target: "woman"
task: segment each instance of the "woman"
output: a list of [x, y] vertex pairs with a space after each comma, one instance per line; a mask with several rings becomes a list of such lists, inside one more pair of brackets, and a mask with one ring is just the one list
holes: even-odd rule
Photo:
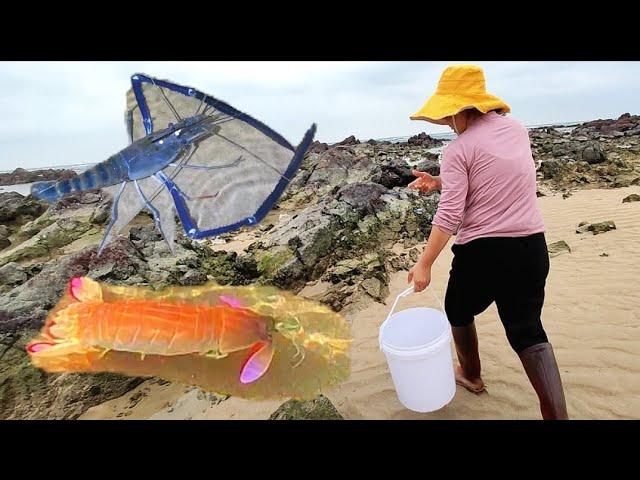
[[562, 384], [552, 347], [548, 340], [540, 319], [544, 298], [544, 287], [549, 268], [549, 260], [544, 233], [545, 227], [537, 204], [535, 167], [527, 130], [522, 124], [506, 115], [511, 108], [500, 99], [486, 92], [483, 70], [475, 66], [461, 65], [447, 68], [442, 74], [436, 92], [411, 119], [449, 126], [458, 136], [443, 151], [440, 177], [414, 171], [416, 178], [408, 187], [427, 193], [440, 189], [441, 197], [427, 244], [419, 260], [409, 272], [408, 282], [413, 281], [416, 292], [424, 290], [431, 281], [431, 267], [451, 236], [456, 236], [452, 250], [454, 254], [445, 301], [445, 309], [450, 322], [460, 366], [456, 369], [456, 383], [475, 393], [484, 391], [474, 318], [495, 301], [511, 347], [516, 351], [539, 398], [543, 419], [568, 419]]

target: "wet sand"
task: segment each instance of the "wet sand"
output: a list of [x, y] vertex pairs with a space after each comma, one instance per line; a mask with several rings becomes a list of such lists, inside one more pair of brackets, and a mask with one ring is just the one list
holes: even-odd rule
[[[578, 191], [565, 200], [559, 195], [539, 198], [547, 226], [547, 243], [565, 240], [573, 251], [552, 258], [542, 322], [555, 349], [564, 384], [570, 418], [578, 419], [640, 419], [640, 202], [621, 204], [623, 198], [632, 193], [640, 193], [639, 186], [619, 189]], [[392, 275], [387, 305], [375, 303], [348, 318], [353, 322], [352, 375], [347, 382], [325, 393], [346, 419], [539, 419], [537, 400], [516, 354], [510, 349], [494, 305], [476, 319], [486, 393], [477, 396], [459, 387], [451, 403], [435, 413], [421, 414], [406, 410], [397, 399], [384, 356], [378, 349], [378, 330], [397, 294], [406, 288], [406, 271]], [[91, 409], [80, 418], [171, 419], [267, 419], [282, 401], [250, 401], [234, 398], [224, 400], [192, 388], [150, 380], [124, 396]], [[444, 296], [452, 254], [448, 246], [432, 269], [432, 289], [440, 298]], [[574, 233], [580, 221], [598, 222], [613, 219], [618, 229], [597, 235]], [[401, 306], [435, 306], [433, 300], [426, 292], [403, 299]], [[321, 285], [307, 290], [316, 294]]]

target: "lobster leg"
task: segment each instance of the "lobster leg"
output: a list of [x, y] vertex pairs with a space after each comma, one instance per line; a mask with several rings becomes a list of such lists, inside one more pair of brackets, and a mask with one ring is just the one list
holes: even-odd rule
[[219, 350], [211, 350], [204, 355], [207, 357], [217, 359], [221, 359], [226, 357], [229, 355], [221, 353]]
[[151, 134], [153, 131], [153, 123], [150, 112], [142, 91], [142, 80], [137, 74], [131, 77], [132, 88], [141, 114], [144, 127], [147, 135]]
[[112, 207], [111, 218], [110, 222], [106, 228], [105, 233], [97, 251], [97, 255], [99, 256], [103, 249], [106, 241], [113, 226], [117, 220], [118, 216], [118, 204], [121, 196], [126, 186], [127, 182], [122, 182], [121, 186], [116, 195], [113, 201]]
[[[155, 226], [159, 230], [163, 237], [171, 252], [174, 253], [173, 236], [175, 225], [170, 216], [168, 219], [165, 215], [165, 220], [168, 220], [169, 225], [162, 221], [162, 216], [160, 212], [145, 195], [137, 181], [134, 180], [135, 186], [139, 195], [147, 207], [153, 214]], [[171, 229], [171, 233], [166, 229]], [[170, 213], [171, 217], [174, 213]]]
[[134, 184], [138, 193], [147, 207], [151, 212], [154, 218], [154, 222], [156, 227], [162, 234], [165, 239], [167, 239], [164, 230], [163, 232], [162, 224], [160, 220], [160, 214], [158, 210], [154, 207], [144, 194], [136, 179], [134, 180]]
[[[153, 176], [158, 182], [165, 186], [171, 191], [171, 189], [173, 186], [180, 196], [190, 201], [212, 198], [216, 198], [217, 194], [212, 195], [194, 196], [190, 196], [181, 190], [163, 174], [162, 175], [158, 175], [159, 172]], [[179, 165], [175, 164], [181, 168], [190, 167], [187, 165]], [[171, 184], [167, 184], [163, 178], [166, 178]]]
[[[154, 178], [165, 185], [173, 198], [178, 215], [181, 221], [186, 235], [192, 239], [198, 239], [213, 233], [209, 231], [204, 234], [199, 230], [196, 224], [191, 217], [188, 207], [185, 200], [196, 200], [200, 198], [210, 198], [215, 196], [190, 197], [180, 190], [178, 186], [161, 171], [154, 174]], [[253, 216], [245, 218], [242, 224], [247, 225], [256, 225], [257, 219]], [[242, 225], [239, 222], [238, 226]]]

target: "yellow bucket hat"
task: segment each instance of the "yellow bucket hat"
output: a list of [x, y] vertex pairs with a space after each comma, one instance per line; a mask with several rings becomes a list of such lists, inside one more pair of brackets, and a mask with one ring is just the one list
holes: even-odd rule
[[426, 102], [419, 111], [410, 116], [410, 120], [425, 120], [432, 123], [445, 124], [443, 119], [456, 114], [465, 109], [475, 108], [483, 113], [495, 110], [500, 110], [504, 113], [510, 112], [510, 107], [499, 98], [486, 92], [484, 72], [480, 67], [473, 65], [455, 65], [447, 68], [441, 75], [436, 91]]

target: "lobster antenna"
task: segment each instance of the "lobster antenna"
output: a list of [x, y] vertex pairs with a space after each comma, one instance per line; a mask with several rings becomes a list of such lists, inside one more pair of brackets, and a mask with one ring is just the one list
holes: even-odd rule
[[170, 109], [178, 122], [182, 121], [182, 119], [166, 96], [162, 88], [160, 87], [156, 84], [154, 79], [152, 78], [151, 80], [153, 84], [160, 92], [164, 101], [166, 104]]
[[246, 152], [258, 160], [266, 166], [278, 174], [282, 178], [288, 181], [292, 180], [284, 175], [273, 166], [271, 165], [254, 153], [230, 139], [219, 133], [217, 133], [217, 136], [238, 147]]

